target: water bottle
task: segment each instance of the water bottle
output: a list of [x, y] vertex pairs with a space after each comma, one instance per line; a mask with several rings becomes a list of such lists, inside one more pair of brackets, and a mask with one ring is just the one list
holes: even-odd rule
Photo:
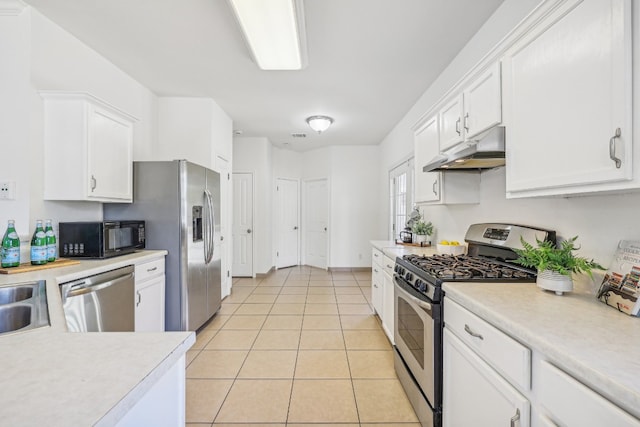
[[7, 228], [2, 240], [1, 257], [1, 268], [16, 267], [20, 266], [20, 241], [17, 233], [15, 229], [15, 220], [9, 220]]
[[31, 242], [31, 265], [42, 265], [47, 263], [47, 241], [45, 232], [43, 228], [43, 220], [36, 220], [36, 228], [33, 235]]
[[45, 230], [47, 249], [47, 262], [54, 262], [57, 257], [57, 244], [56, 237], [54, 231], [52, 227], [52, 220], [48, 219], [45, 223]]

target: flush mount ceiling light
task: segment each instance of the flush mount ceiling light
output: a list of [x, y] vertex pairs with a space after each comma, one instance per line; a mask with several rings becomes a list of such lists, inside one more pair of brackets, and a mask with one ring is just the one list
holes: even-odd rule
[[306, 42], [303, 5], [302, 0], [228, 0], [241, 27], [246, 41], [257, 65], [264, 70], [300, 70], [306, 66]]
[[307, 118], [306, 121], [311, 128], [316, 132], [321, 133], [329, 128], [333, 122], [333, 118], [327, 116], [318, 115], [312, 116]]

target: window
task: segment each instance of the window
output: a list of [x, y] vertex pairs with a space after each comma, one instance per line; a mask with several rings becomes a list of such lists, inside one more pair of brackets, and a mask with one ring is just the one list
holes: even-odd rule
[[389, 234], [391, 240], [395, 240], [399, 238], [399, 233], [405, 228], [407, 220], [413, 206], [413, 191], [414, 173], [413, 158], [410, 158], [389, 171], [390, 205]]

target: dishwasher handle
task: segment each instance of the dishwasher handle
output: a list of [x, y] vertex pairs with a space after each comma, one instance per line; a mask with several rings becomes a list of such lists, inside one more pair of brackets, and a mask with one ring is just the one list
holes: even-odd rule
[[70, 297], [77, 296], [97, 291], [114, 285], [118, 283], [123, 281], [128, 280], [134, 277], [134, 273], [127, 273], [105, 282], [101, 282], [93, 284], [86, 285], [86, 282], [82, 282], [73, 286], [66, 292], [65, 296], [66, 298]]

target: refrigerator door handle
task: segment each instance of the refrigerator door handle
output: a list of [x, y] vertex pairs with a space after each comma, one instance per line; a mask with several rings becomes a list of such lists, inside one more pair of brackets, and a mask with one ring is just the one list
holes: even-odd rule
[[205, 239], [204, 243], [205, 257], [205, 264], [209, 264], [213, 257], [214, 233], [213, 208], [212, 197], [211, 193], [207, 190], [205, 190], [204, 195], [206, 208], [204, 222], [204, 233]]
[[208, 219], [209, 215], [208, 211], [209, 207], [208, 198], [208, 193], [206, 189], [203, 194], [203, 244], [204, 258], [205, 264], [208, 264], [210, 260], [209, 257], [209, 223]]

